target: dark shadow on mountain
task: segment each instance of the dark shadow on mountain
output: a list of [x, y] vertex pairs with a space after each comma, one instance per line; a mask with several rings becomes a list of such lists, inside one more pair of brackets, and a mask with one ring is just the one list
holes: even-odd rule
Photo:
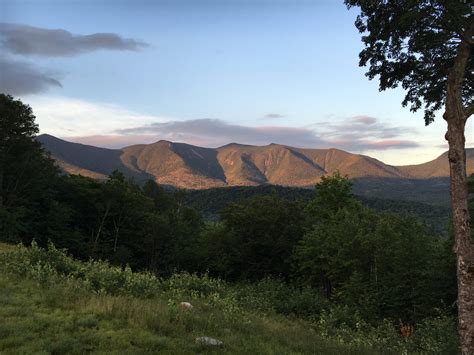
[[135, 171], [125, 166], [122, 162], [120, 158], [123, 151], [119, 150], [102, 148], [75, 143], [68, 142], [49, 135], [44, 134], [37, 137], [38, 141], [42, 143], [44, 149], [51, 153], [52, 157], [57, 160], [59, 167], [63, 162], [78, 169], [78, 171], [88, 171], [106, 176], [110, 175], [115, 170], [122, 172], [126, 177], [131, 178], [138, 182], [143, 182], [149, 179], [154, 179], [154, 177], [143, 172]]
[[181, 157], [191, 169], [204, 176], [225, 182], [226, 180], [225, 174], [217, 159], [217, 150], [213, 149], [194, 146], [182, 143], [173, 143], [172, 147], [173, 151]]

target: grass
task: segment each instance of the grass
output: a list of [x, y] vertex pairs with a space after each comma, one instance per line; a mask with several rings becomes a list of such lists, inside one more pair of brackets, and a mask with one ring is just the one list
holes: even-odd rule
[[13, 245], [0, 242], [0, 252], [9, 251], [11, 251], [15, 249], [15, 246]]
[[[183, 310], [178, 306], [180, 301], [189, 301], [181, 296], [171, 297], [181, 293], [173, 292], [160, 292], [148, 298], [102, 292], [93, 292], [82, 280], [71, 278], [59, 278], [51, 276], [51, 280], [13, 273], [7, 262], [2, 262], [0, 269], [0, 353], [50, 353], [54, 354], [69, 353], [148, 353], [193, 354], [197, 353], [266, 354], [366, 354], [379, 353], [363, 347], [346, 345], [320, 337], [308, 322], [275, 314], [238, 311], [229, 311], [229, 307], [221, 307], [218, 302], [208, 299], [215, 296], [195, 297], [191, 301], [195, 307], [191, 310]], [[225, 342], [222, 348], [212, 348], [196, 344], [195, 337], [209, 336]], [[0, 243], [4, 256], [13, 251], [12, 247]]]

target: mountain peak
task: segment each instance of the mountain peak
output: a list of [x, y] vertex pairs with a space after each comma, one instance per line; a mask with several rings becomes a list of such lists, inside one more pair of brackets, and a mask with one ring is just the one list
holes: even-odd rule
[[[37, 139], [42, 142], [45, 149], [50, 151], [52, 156], [65, 171], [72, 174], [80, 174], [98, 178], [106, 178], [112, 171], [117, 169], [140, 180], [152, 178], [159, 183], [185, 188], [201, 189], [213, 187], [270, 184], [292, 186], [313, 186], [320, 181], [321, 176], [333, 173], [337, 171], [352, 178], [370, 177], [375, 178], [417, 179], [449, 176], [449, 166], [446, 154], [424, 164], [408, 166], [391, 166], [368, 156], [350, 153], [336, 148], [324, 149], [302, 149], [274, 143], [264, 146], [257, 146], [231, 143], [215, 149], [200, 147], [184, 143], [177, 143], [166, 140], [160, 140], [152, 144], [135, 145], [118, 150], [108, 149], [68, 142], [47, 134], [41, 134]], [[474, 173], [474, 149], [467, 149], [468, 167], [468, 174]]]
[[159, 140], [154, 143], [151, 144], [173, 144], [173, 142], [166, 140], [161, 139]]
[[231, 147], [251, 147], [251, 145], [244, 144], [233, 142], [226, 144], [215, 149], [219, 149]]

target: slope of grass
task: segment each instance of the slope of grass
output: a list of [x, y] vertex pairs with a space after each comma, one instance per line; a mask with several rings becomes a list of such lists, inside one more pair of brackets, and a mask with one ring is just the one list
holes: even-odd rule
[[[129, 352], [133, 353], [158, 352], [178, 354], [208, 353], [300, 354], [371, 354], [370, 350], [338, 343], [322, 338], [304, 321], [290, 320], [282, 316], [247, 313], [220, 306], [216, 300], [210, 302], [210, 298], [218, 298], [215, 294], [208, 297], [195, 297], [192, 301], [194, 309], [184, 310], [178, 307], [183, 295], [173, 291], [145, 297], [128, 296], [125, 292], [94, 291], [82, 280], [75, 278], [62, 278], [31, 264], [32, 270], [15, 272], [15, 262], [4, 256], [9, 252], [2, 252], [0, 267], [0, 352], [29, 353], [38, 352], [57, 353], [112, 352]], [[196, 344], [195, 337], [208, 336], [224, 341], [224, 347], [212, 348]], [[2, 250], [11, 249], [2, 245]], [[21, 262], [26, 261], [20, 257]]]
[[15, 246], [13, 245], [0, 242], [0, 252], [11, 251], [15, 249]]
[[[197, 353], [262, 354], [361, 354], [456, 353], [455, 321], [449, 317], [433, 318], [417, 326], [417, 332], [409, 339], [401, 338], [390, 322], [373, 327], [356, 318], [353, 326], [349, 325], [346, 311], [342, 322], [337, 312], [320, 312], [319, 318], [302, 318], [279, 314], [275, 311], [282, 305], [287, 306], [299, 296], [305, 305], [312, 305], [307, 293], [299, 293], [269, 279], [257, 285], [234, 285], [203, 275], [179, 274], [167, 279], [161, 279], [149, 273], [136, 273], [127, 268], [116, 267], [100, 261], [83, 262], [75, 260], [51, 245], [47, 250], [36, 247], [16, 247], [0, 244], [0, 353], [150, 353], [191, 354]], [[215, 348], [197, 344], [195, 338], [209, 336], [223, 341], [224, 346]], [[194, 307], [188, 311], [180, 307], [181, 301], [190, 301]]]
[[82, 353], [90, 351], [151, 352], [162, 351], [172, 353], [180, 353], [213, 352], [210, 348], [195, 344], [195, 337], [209, 335], [224, 341], [225, 346], [214, 351], [218, 353], [253, 353], [258, 354], [293, 353], [349, 354], [369, 353], [321, 339], [303, 323], [272, 317], [248, 317], [244, 322], [240, 319], [225, 319], [218, 310], [214, 310], [201, 304], [195, 305], [192, 311], [182, 311], [169, 306], [164, 300], [156, 299], [146, 300], [123, 296], [94, 295], [72, 286], [59, 284], [44, 288], [36, 282], [3, 275], [0, 279], [0, 320], [0, 352], [30, 353], [35, 352], [60, 353]]

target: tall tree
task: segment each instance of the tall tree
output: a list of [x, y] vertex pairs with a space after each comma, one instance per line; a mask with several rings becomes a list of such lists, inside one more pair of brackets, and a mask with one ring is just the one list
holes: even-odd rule
[[14, 242], [36, 237], [47, 229], [53, 228], [58, 231], [63, 228], [64, 224], [60, 217], [63, 213], [54, 201], [54, 191], [53, 186], [57, 183], [59, 175], [57, 169], [52, 161], [35, 138], [38, 130], [32, 110], [29, 106], [8, 95], [0, 94], [0, 238]]
[[0, 208], [4, 205], [6, 197], [5, 175], [7, 166], [10, 156], [17, 152], [19, 148], [25, 145], [35, 145], [33, 139], [39, 131], [31, 108], [18, 100], [14, 100], [12, 96], [0, 94]]
[[443, 117], [448, 127], [445, 137], [449, 145], [449, 158], [451, 181], [451, 196], [455, 242], [454, 248], [457, 259], [459, 334], [461, 339], [461, 350], [463, 354], [474, 354], [474, 248], [470, 233], [470, 225], [468, 209], [468, 194], [466, 176], [465, 138], [464, 134], [466, 121], [474, 112], [474, 62], [472, 55], [474, 28], [474, 17], [471, 1], [467, 0], [344, 0], [348, 8], [359, 6], [361, 11], [355, 23], [362, 36], [365, 47], [360, 54], [360, 65], [369, 67], [367, 75], [370, 79], [379, 76], [380, 90], [401, 86], [407, 92], [402, 104], [410, 106], [411, 111], [424, 110], [425, 124], [429, 124], [434, 120], [435, 112], [444, 107]]

